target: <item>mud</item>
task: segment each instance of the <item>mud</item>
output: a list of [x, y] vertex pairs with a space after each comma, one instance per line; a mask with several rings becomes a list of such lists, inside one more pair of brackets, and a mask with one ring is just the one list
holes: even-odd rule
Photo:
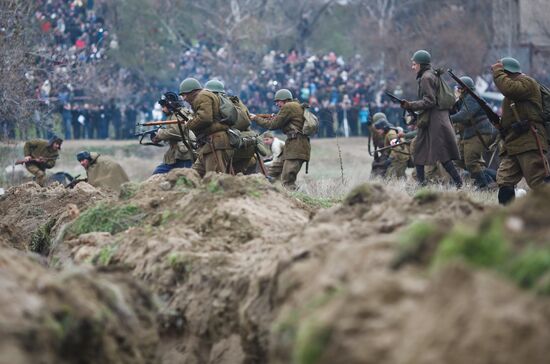
[[[154, 293], [153, 306], [137, 300], [135, 310], [145, 310], [138, 335], [127, 340], [143, 343], [143, 360], [158, 363], [470, 363], [544, 363], [548, 355], [550, 304], [546, 295], [529, 287], [544, 285], [545, 277], [528, 287], [503, 273], [496, 265], [484, 267], [461, 260], [442, 260], [440, 246], [457, 240], [457, 229], [468, 231], [468, 241], [493, 234], [485, 227], [500, 221], [511, 252], [519, 254], [525, 249], [521, 241], [528, 238], [536, 248], [547, 249], [548, 228], [544, 218], [550, 198], [548, 190], [521, 200], [507, 209], [483, 206], [468, 199], [465, 194], [419, 191], [415, 197], [374, 184], [359, 185], [341, 204], [323, 210], [305, 204], [257, 176], [208, 175], [202, 180], [192, 170], [175, 170], [166, 175], [152, 177], [142, 183], [125, 185], [119, 199], [85, 186], [73, 195], [54, 189], [40, 189], [30, 184], [8, 193], [0, 204], [15, 210], [1, 220], [0, 245], [22, 249], [35, 237], [38, 225], [56, 236], [57, 244], [37, 257], [51, 268], [39, 267], [46, 275], [64, 276], [76, 269], [82, 275], [112, 281], [131, 296], [143, 285]], [[18, 213], [25, 217], [36, 203], [44, 210], [55, 200], [66, 207], [49, 210], [31, 229], [31, 220], [14, 218]], [[124, 315], [115, 314], [104, 325], [128, 330]], [[88, 278], [79, 278], [76, 290], [94, 291]], [[97, 333], [91, 340], [107, 340], [114, 335], [108, 330]], [[86, 306], [86, 302], [64, 296], [57, 301]], [[118, 354], [137, 357], [134, 349], [120, 350]], [[63, 358], [64, 349], [52, 353], [53, 357]], [[9, 248], [1, 248], [10, 254], [24, 254]], [[9, 282], [24, 279], [11, 273]], [[109, 219], [96, 216], [105, 210]], [[24, 349], [16, 355], [30, 355]], [[108, 203], [100, 208], [94, 202]]]

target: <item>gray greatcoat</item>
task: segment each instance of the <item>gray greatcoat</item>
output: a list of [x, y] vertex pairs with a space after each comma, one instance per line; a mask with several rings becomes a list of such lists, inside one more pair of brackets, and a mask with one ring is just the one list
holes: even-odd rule
[[437, 77], [429, 65], [422, 67], [417, 76], [418, 84], [418, 96], [420, 100], [409, 102], [411, 110], [421, 112], [420, 118], [425, 117], [429, 118], [429, 123], [427, 127], [419, 128], [416, 138], [413, 156], [414, 163], [418, 165], [432, 165], [439, 161], [443, 163], [452, 160], [456, 160], [460, 159], [459, 152], [454, 131], [450, 121], [448, 110], [438, 110], [436, 103], [437, 86], [438, 88]]

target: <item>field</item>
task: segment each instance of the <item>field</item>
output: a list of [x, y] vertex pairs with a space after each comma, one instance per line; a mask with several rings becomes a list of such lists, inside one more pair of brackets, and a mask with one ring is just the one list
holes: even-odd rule
[[[305, 175], [305, 165], [299, 176], [300, 192], [312, 197], [336, 200], [341, 200], [353, 187], [369, 180], [372, 158], [368, 153], [367, 138], [321, 139], [312, 139], [312, 158], [309, 168], [309, 173]], [[85, 175], [85, 171], [77, 162], [75, 156], [78, 151], [85, 149], [114, 157], [125, 169], [131, 181], [138, 182], [144, 181], [150, 176], [156, 165], [162, 163], [162, 157], [167, 147], [141, 146], [136, 141], [86, 140], [70, 140], [63, 143], [60, 159], [52, 173], [63, 171], [75, 175]], [[0, 160], [3, 172], [0, 176], [0, 183], [4, 188], [11, 184], [10, 179], [5, 170], [13, 161], [22, 157], [23, 143], [0, 145], [2, 156]], [[419, 190], [411, 176], [412, 169], [408, 169], [408, 181], [392, 180], [380, 181], [398, 191], [405, 191], [412, 196]], [[478, 192], [468, 184], [462, 190], [474, 200], [487, 204], [497, 204], [496, 192]], [[439, 191], [453, 190], [452, 186], [440, 185], [432, 185], [429, 189]]]

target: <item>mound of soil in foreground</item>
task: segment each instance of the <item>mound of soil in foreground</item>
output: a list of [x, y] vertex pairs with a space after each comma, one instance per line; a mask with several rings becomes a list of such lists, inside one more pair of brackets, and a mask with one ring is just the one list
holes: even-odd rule
[[[359, 186], [339, 205], [316, 212], [289, 194], [279, 191], [259, 176], [210, 175], [201, 180], [192, 170], [175, 170], [167, 175], [153, 177], [139, 185], [125, 185], [120, 199], [97, 198], [103, 202], [67, 215], [64, 221], [75, 220], [63, 230], [57, 225], [49, 234], [59, 234], [59, 243], [46, 251], [50, 265], [61, 271], [53, 274], [40, 267], [47, 274], [66, 276], [76, 266], [100, 280], [113, 280], [116, 287], [145, 284], [157, 296], [155, 308], [158, 345], [152, 335], [134, 335], [121, 323], [132, 343], [144, 339], [144, 351], [154, 347], [155, 358], [142, 354], [145, 362], [158, 363], [466, 363], [543, 363], [550, 353], [545, 344], [550, 340], [550, 307], [548, 299], [524, 288], [537, 286], [519, 284], [507, 268], [506, 257], [521, 253], [519, 241], [523, 233], [539, 248], [544, 247], [543, 235], [550, 233], [536, 213], [516, 218], [522, 212], [550, 199], [547, 195], [530, 196], [505, 210], [480, 206], [459, 193], [439, 194], [421, 191], [413, 198], [371, 183]], [[460, 242], [497, 236], [485, 226], [495, 219], [504, 222], [503, 229], [514, 229], [513, 241], [489, 264], [478, 264], [465, 253], [463, 259], [446, 259]], [[106, 327], [118, 326], [125, 316], [112, 309]], [[91, 334], [91, 342], [109, 339], [109, 330]], [[470, 229], [466, 240], [458, 229], [456, 222], [464, 222]], [[550, 268], [537, 260], [536, 273]], [[543, 288], [545, 280], [540, 273], [534, 281]], [[101, 272], [106, 269], [117, 269], [115, 277]], [[149, 313], [147, 304], [135, 301], [139, 308]], [[88, 280], [80, 277], [74, 281], [86, 287]], [[141, 328], [151, 323], [139, 315]], [[113, 344], [116, 352], [129, 345]], [[89, 363], [118, 362], [98, 359]], [[23, 228], [14, 220], [14, 230]], [[63, 359], [63, 350], [54, 353]], [[121, 287], [122, 292], [136, 292]]]
[[154, 360], [158, 337], [155, 321], [156, 312], [151, 293], [138, 282], [126, 274], [112, 273], [102, 273], [89, 269], [72, 269], [60, 273], [48, 270], [36, 261], [16, 250], [0, 247], [0, 363], [150, 363]]

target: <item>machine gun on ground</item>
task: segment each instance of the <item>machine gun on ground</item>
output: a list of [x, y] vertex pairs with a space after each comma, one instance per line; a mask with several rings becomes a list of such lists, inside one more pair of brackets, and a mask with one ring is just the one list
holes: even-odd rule
[[78, 183], [83, 182], [87, 182], [87, 178], [83, 178], [79, 179], [80, 175], [80, 174], [72, 178], [72, 180], [64, 187], [68, 189], [73, 189]]

